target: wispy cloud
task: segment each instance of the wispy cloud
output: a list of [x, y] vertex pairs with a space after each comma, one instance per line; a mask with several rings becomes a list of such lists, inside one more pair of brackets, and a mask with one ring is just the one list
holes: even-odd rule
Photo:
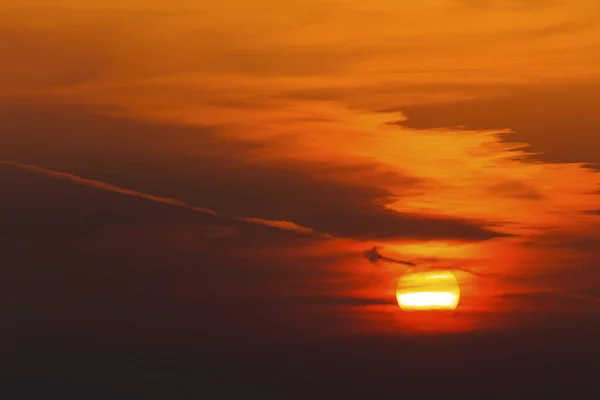
[[235, 220], [272, 227], [277, 229], [293, 231], [306, 234], [315, 234], [316, 232], [309, 228], [298, 225], [292, 222], [261, 219], [227, 215], [221, 214], [209, 208], [191, 205], [183, 201], [167, 197], [157, 196], [128, 189], [122, 188], [106, 183], [81, 177], [73, 174], [52, 170], [40, 167], [7, 160], [0, 160], [0, 164], [25, 170], [49, 177], [68, 181], [77, 184], [119, 194], [141, 198], [154, 202], [186, 209], [227, 219]]
[[414, 259], [413, 261], [403, 260], [381, 254], [379, 247], [373, 247], [363, 253], [363, 256], [375, 265], [382, 263], [386, 263], [402, 265], [406, 267], [405, 272], [407, 273], [421, 271], [447, 270], [464, 272], [477, 277], [484, 278], [499, 279], [508, 282], [521, 282], [519, 278], [505, 274], [482, 272], [466, 267], [465, 264], [472, 264], [474, 260], [449, 260], [434, 258], [426, 258]]

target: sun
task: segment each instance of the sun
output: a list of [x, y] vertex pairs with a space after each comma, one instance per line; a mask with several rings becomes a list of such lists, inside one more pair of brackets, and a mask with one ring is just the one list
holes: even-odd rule
[[433, 310], [454, 310], [458, 305], [460, 297], [460, 288], [457, 280], [454, 274], [449, 271], [426, 271], [428, 272], [412, 273], [403, 275], [398, 281], [396, 296], [399, 306], [406, 311]]

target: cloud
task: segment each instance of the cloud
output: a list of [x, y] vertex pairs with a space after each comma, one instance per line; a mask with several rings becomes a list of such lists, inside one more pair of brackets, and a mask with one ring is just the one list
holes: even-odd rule
[[512, 93], [502, 96], [484, 97], [472, 100], [434, 104], [402, 107], [402, 112], [408, 117], [403, 125], [419, 129], [453, 126], [462, 126], [467, 129], [498, 129], [509, 128], [515, 133], [505, 136], [505, 140], [527, 143], [537, 159], [553, 162], [585, 162], [600, 166], [600, 142], [596, 140], [594, 134], [600, 127], [600, 118], [593, 107], [600, 99], [596, 85], [584, 85], [575, 84], [566, 86], [533, 87], [529, 89], [511, 88]]
[[444, 271], [452, 271], [463, 272], [476, 277], [490, 279], [496, 279], [505, 282], [519, 283], [525, 281], [517, 277], [502, 273], [497, 273], [481, 272], [472, 268], [468, 268], [468, 265], [474, 264], [477, 260], [466, 259], [462, 260], [457, 260], [438, 258], [415, 258], [411, 261], [407, 260], [403, 260], [393, 257], [382, 255], [378, 247], [373, 247], [363, 253], [363, 256], [373, 264], [376, 265], [382, 263], [397, 264], [405, 266], [404, 273], [441, 270]]
[[[182, 2], [129, 3], [125, 6], [113, 2], [104, 4], [101, 11], [89, 0], [83, 0], [78, 4], [50, 7], [34, 1], [37, 7], [7, 7], [0, 21], [0, 45], [11, 61], [0, 66], [6, 78], [2, 83], [11, 93], [32, 94], [38, 90], [87, 83], [129, 85], [165, 78], [172, 81], [177, 74], [183, 74], [191, 80], [205, 78], [197, 87], [213, 86], [208, 82], [218, 82], [219, 90], [213, 92], [213, 97], [242, 95], [233, 88], [233, 81], [245, 80], [254, 89], [276, 97], [282, 92], [331, 86], [343, 89], [358, 87], [371, 94], [367, 96], [352, 91], [348, 96], [368, 102], [369, 97], [381, 96], [374, 88], [385, 86], [397, 88], [395, 98], [421, 102], [423, 95], [415, 91], [405, 96], [403, 86], [418, 83], [449, 84], [488, 83], [498, 92], [508, 83], [537, 82], [530, 74], [551, 73], [563, 80], [572, 77], [570, 57], [556, 58], [557, 50], [564, 54], [594, 43], [595, 33], [577, 30], [581, 20], [586, 20], [593, 5], [583, 2], [573, 5], [563, 1], [521, 1], [447, 0], [405, 4], [388, 1], [369, 5], [357, 0], [346, 1], [343, 8], [335, 2], [312, 2], [308, 9], [304, 1], [289, 2], [286, 8], [274, 7], [269, 1], [257, 0], [240, 12], [240, 4], [231, 1], [199, 5]], [[556, 32], [580, 36], [570, 43], [546, 42], [532, 53], [519, 35], [530, 35], [552, 41]], [[578, 68], [595, 68], [593, 58], [578, 59]], [[252, 93], [244, 104], [253, 103], [258, 98]], [[523, 11], [537, 11], [536, 18], [530, 18]], [[124, 98], [113, 89], [114, 101]], [[446, 91], [444, 95], [456, 98], [456, 93]], [[38, 63], [29, 62], [34, 54]], [[188, 82], [183, 91], [194, 86]], [[453, 7], [458, 3], [468, 7]], [[429, 26], [437, 26], [434, 33]]]
[[346, 237], [363, 240], [379, 240], [383, 241], [407, 239], [418, 240], [444, 239], [474, 241], [486, 240], [507, 235], [492, 230], [485, 227], [485, 223], [480, 223], [466, 219], [426, 213], [404, 213], [388, 209], [376, 202], [385, 199], [386, 194], [382, 193], [381, 197], [365, 197], [364, 201], [355, 197], [360, 196], [361, 191], [357, 186], [354, 199], [344, 202], [341, 196], [337, 207], [333, 204], [322, 203], [326, 208], [316, 208], [312, 210], [307, 207], [291, 213], [297, 213], [295, 220], [302, 224], [313, 227], [318, 231], [331, 233], [335, 236]]
[[[486, 222], [424, 212], [400, 212], [386, 207], [392, 202], [411, 193], [428, 190], [428, 180], [412, 175], [395, 166], [364, 157], [348, 155], [334, 159], [306, 158], [302, 157], [271, 162], [260, 162], [261, 154], [286, 154], [289, 150], [271, 149], [279, 145], [288, 146], [288, 139], [262, 141], [244, 137], [228, 137], [226, 128], [206, 126], [183, 126], [165, 123], [137, 121], [133, 119], [95, 113], [94, 108], [59, 106], [44, 107], [7, 104], [0, 111], [0, 119], [5, 127], [2, 150], [4, 157], [19, 157], [24, 163], [47, 165], [65, 179], [77, 179], [57, 172], [64, 168], [90, 177], [76, 182], [86, 184], [93, 184], [103, 189], [124, 191], [126, 187], [134, 187], [130, 195], [146, 195], [157, 201], [168, 202], [184, 207], [202, 203], [200, 210], [242, 217], [248, 222], [256, 221], [283, 229], [302, 230], [300, 226], [334, 236], [364, 240], [441, 239], [476, 241], [505, 236], [486, 227]], [[106, 154], [110, 154], [111, 162], [106, 164]], [[97, 112], [105, 113], [101, 107]]]
[[570, 251], [575, 251], [584, 254], [596, 254], [600, 244], [600, 238], [594, 229], [598, 226], [598, 221], [589, 221], [588, 229], [574, 232], [573, 231], [553, 232], [549, 231], [542, 235], [539, 235], [525, 242], [525, 245], [534, 248], [559, 248]]
[[[301, 211], [297, 215], [298, 220], [307, 223], [314, 228], [300, 225], [291, 221], [235, 216], [221, 213], [209, 208], [192, 205], [177, 199], [159, 196], [119, 187], [99, 181], [83, 178], [73, 174], [55, 171], [40, 167], [7, 160], [0, 160], [0, 164], [30, 171], [39, 174], [102, 190], [140, 198], [163, 204], [224, 218], [259, 224], [283, 230], [289, 230], [306, 234], [315, 234], [319, 233], [325, 237], [330, 235], [362, 239], [397, 239], [405, 237], [416, 239], [430, 239], [434, 238], [474, 240], [483, 240], [505, 236], [485, 229], [470, 221], [453, 218], [423, 215], [403, 215], [394, 211], [372, 207], [364, 210], [351, 208], [345, 211], [338, 211], [332, 208], [307, 215]], [[293, 207], [288, 213], [294, 214]]]
[[[221, 298], [245, 297], [282, 291], [288, 295], [303, 295], [319, 288], [321, 282], [350, 277], [348, 271], [336, 265], [349, 256], [337, 254], [335, 245], [325, 254], [292, 254], [295, 248], [311, 248], [316, 240], [315, 235], [300, 235], [294, 231], [275, 229], [266, 225], [228, 219], [134, 196], [125, 196], [115, 192], [98, 190], [59, 179], [52, 179], [20, 169], [0, 166], [0, 175], [3, 185], [0, 202], [5, 205], [0, 212], [3, 222], [0, 234], [3, 238], [0, 248], [9, 276], [46, 277], [38, 286], [61, 285], [76, 287], [90, 285], [101, 290], [101, 281], [120, 291], [120, 281], [140, 280], [130, 286], [159, 285], [160, 275], [165, 280], [156, 293], [162, 295], [175, 283], [182, 286], [181, 295], [210, 296]], [[329, 294], [336, 293], [336, 289], [329, 286]], [[92, 276], [97, 276], [100, 282], [93, 283]], [[329, 241], [318, 238], [324, 245]], [[80, 278], [87, 272], [91, 277]]]
[[399, 264], [409, 266], [416, 266], [416, 264], [412, 262], [403, 260], [399, 260], [381, 255], [378, 247], [373, 247], [363, 253], [363, 256], [368, 259], [371, 263], [376, 264], [382, 261], [386, 262]]
[[598, 291], [592, 290], [542, 290], [538, 291], [515, 293], [508, 293], [498, 296], [507, 300], [525, 303], [530, 307], [537, 307], [558, 310], [568, 308], [578, 307], [580, 311], [589, 308], [596, 309], [600, 304], [600, 297]]
[[585, 213], [592, 215], [600, 215], [600, 210], [589, 210], [585, 211]]
[[307, 234], [311, 234], [315, 233], [312, 229], [304, 227], [288, 221], [267, 220], [258, 218], [250, 218], [235, 216], [221, 214], [211, 209], [198, 206], [194, 206], [180, 200], [166, 197], [157, 196], [128, 189], [121, 188], [102, 182], [83, 178], [73, 174], [50, 170], [42, 167], [4, 160], [0, 160], [0, 165], [4, 165], [30, 171], [39, 174], [58, 179], [66, 180], [76, 184], [87, 186], [102, 190], [140, 198], [159, 203], [186, 209], [191, 211], [203, 213], [228, 219], [236, 220], [268, 226], [284, 230], [289, 230]]
[[292, 300], [295, 301], [307, 304], [312, 304], [324, 306], [361, 307], [397, 305], [396, 300], [393, 296], [374, 298], [370, 297], [346, 296], [340, 295], [342, 296], [314, 296], [303, 298], [297, 298]]
[[588, 299], [594, 301], [600, 302], [600, 290], [579, 290], [577, 291], [572, 291], [566, 292], [567, 294], [575, 297]]
[[[362, 112], [328, 104], [291, 108], [282, 116], [275, 112], [261, 110], [243, 111], [262, 118], [238, 121], [241, 125], [218, 125], [209, 120], [201, 126], [143, 120], [115, 115], [113, 108], [57, 104], [46, 106], [21, 104], [3, 104], [0, 114], [3, 126], [1, 152], [5, 157], [57, 171], [71, 171], [90, 180], [188, 204], [200, 204], [206, 209], [222, 214], [262, 220], [285, 229], [299, 229], [284, 222], [338, 237], [377, 242], [428, 240], [479, 241], [522, 234], [530, 235], [533, 230], [556, 229], [567, 220], [560, 215], [593, 206], [593, 198], [585, 193], [593, 187], [596, 177], [578, 166], [530, 162], [522, 146], [500, 141], [505, 134], [495, 132], [440, 129], [413, 130], [384, 124], [393, 116]], [[544, 200], [532, 214], [528, 204], [535, 198]], [[310, 120], [290, 122], [289, 117], [312, 116]], [[556, 207], [563, 207], [560, 214], [555, 213]]]
[[516, 180], [507, 180], [502, 182], [499, 182], [489, 187], [490, 192], [496, 195], [501, 196], [524, 199], [535, 200], [541, 200], [545, 198], [536, 188], [532, 186]]

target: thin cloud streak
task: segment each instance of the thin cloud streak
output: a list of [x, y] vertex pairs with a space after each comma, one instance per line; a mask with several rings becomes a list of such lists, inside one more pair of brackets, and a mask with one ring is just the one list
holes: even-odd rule
[[45, 176], [68, 181], [73, 183], [106, 191], [144, 199], [163, 204], [183, 208], [192, 211], [207, 214], [226, 219], [241, 221], [249, 223], [263, 225], [282, 230], [291, 231], [307, 234], [315, 234], [326, 237], [330, 237], [330, 235], [315, 232], [313, 229], [299, 225], [289, 221], [282, 221], [227, 215], [219, 213], [209, 208], [191, 205], [181, 200], [144, 193], [129, 189], [122, 188], [103, 182], [85, 178], [72, 174], [48, 169], [41, 167], [8, 160], [0, 160], [0, 165], [10, 166], [29, 171]]
[[[434, 259], [427, 260], [430, 262], [420, 263], [397, 259], [383, 255], [379, 252], [379, 247], [376, 246], [364, 252], [363, 256], [367, 259], [374, 265], [384, 262], [403, 265], [408, 267], [406, 272], [413, 271], [415, 272], [425, 270], [430, 271], [441, 270], [460, 271], [482, 278], [492, 278], [509, 281], [517, 282], [521, 281], [519, 279], [508, 275], [496, 273], [483, 273], [455, 264], [444, 264], [442, 260]], [[440, 265], [432, 265], [431, 262], [440, 263]]]
[[409, 266], [417, 266], [417, 264], [412, 262], [403, 260], [399, 260], [381, 255], [379, 251], [377, 245], [371, 249], [368, 250], [363, 253], [364, 257], [368, 259], [371, 263], [376, 264], [381, 261], [399, 264]]

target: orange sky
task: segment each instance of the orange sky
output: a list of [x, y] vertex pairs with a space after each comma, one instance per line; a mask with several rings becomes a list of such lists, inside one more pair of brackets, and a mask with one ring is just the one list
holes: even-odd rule
[[[463, 300], [450, 326], [475, 328], [508, 324], [503, 316], [544, 309], [559, 311], [594, 308], [600, 292], [594, 249], [600, 242], [600, 177], [594, 164], [600, 162], [600, 120], [596, 108], [600, 83], [600, 13], [596, 0], [423, 0], [419, 1], [297, 0], [225, 0], [207, 3], [189, 0], [56, 0], [51, 8], [42, 0], [24, 0], [0, 6], [0, 80], [1, 158], [66, 173], [146, 194], [175, 199], [225, 215], [297, 224], [318, 233], [312, 240], [270, 237], [273, 246], [251, 244], [251, 232], [223, 220], [201, 228], [178, 224], [168, 234], [162, 229], [114, 226], [112, 234], [96, 233], [84, 246], [150, 246], [146, 241], [196, 254], [196, 247], [214, 255], [211, 239], [219, 238], [228, 252], [246, 261], [249, 279], [232, 270], [228, 288], [243, 299], [301, 297], [293, 302], [306, 329], [323, 329], [320, 317], [330, 321], [331, 331], [388, 332], [414, 325], [392, 302], [398, 269], [370, 265], [360, 254], [373, 245], [382, 246], [384, 254], [405, 258], [436, 257], [499, 276], [488, 280], [462, 275]], [[299, 270], [288, 277], [263, 279], [251, 267], [260, 260]], [[185, 285], [173, 290], [190, 302], [201, 301], [204, 295]], [[131, 243], [110, 239], [133, 229]], [[325, 298], [335, 305], [323, 311], [318, 302]]]

